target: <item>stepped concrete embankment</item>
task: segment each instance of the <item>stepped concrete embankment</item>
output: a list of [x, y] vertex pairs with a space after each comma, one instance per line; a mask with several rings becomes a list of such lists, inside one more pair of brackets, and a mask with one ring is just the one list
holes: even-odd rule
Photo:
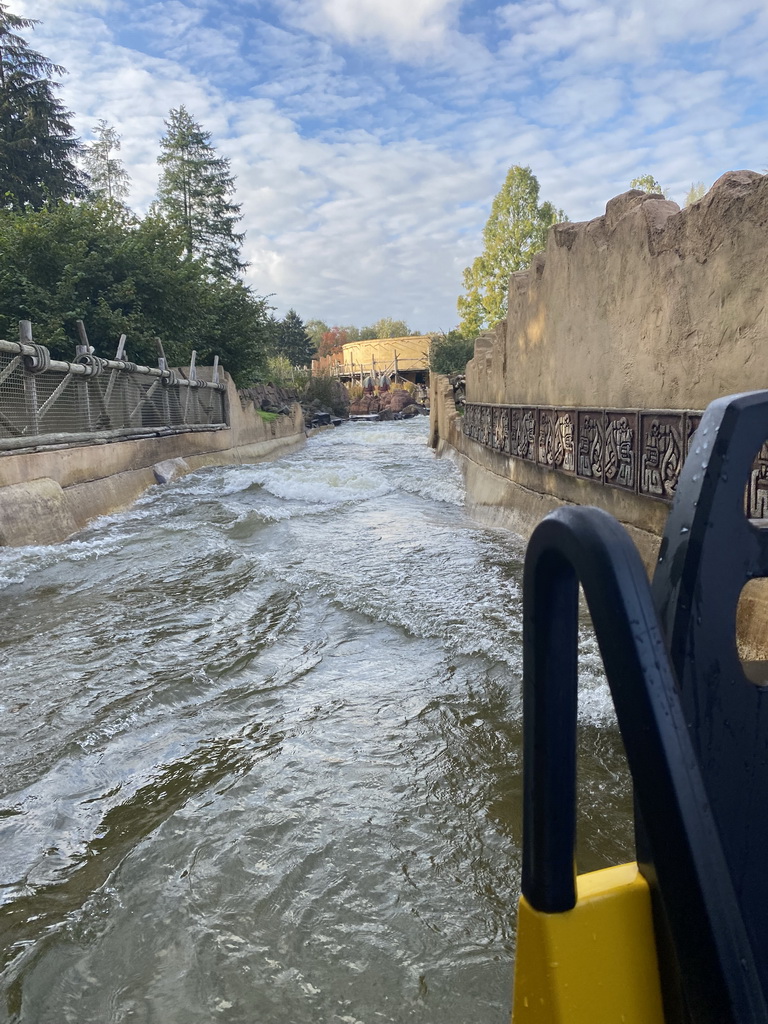
[[[597, 505], [626, 525], [650, 572], [654, 565], [669, 506], [702, 409], [719, 396], [768, 387], [768, 281], [764, 272], [768, 251], [768, 176], [741, 170], [723, 175], [700, 202], [680, 211], [675, 203], [634, 190], [609, 201], [604, 215], [589, 222], [557, 225], [550, 230], [545, 252], [536, 256], [530, 269], [511, 275], [507, 320], [479, 338], [466, 371], [466, 414], [458, 415], [448, 379], [432, 376], [431, 439], [439, 453], [457, 456], [465, 476], [469, 509], [481, 521], [527, 536], [546, 513], [563, 504]], [[768, 658], [768, 598], [765, 581], [753, 581], [743, 590], [738, 612], [740, 645], [744, 657]], [[758, 471], [745, 484], [749, 517], [765, 518], [768, 502], [768, 446], [756, 454]]]
[[54, 446], [0, 455], [0, 545], [46, 544], [61, 541], [98, 516], [114, 512], [129, 505], [149, 487], [205, 466], [262, 461], [305, 441], [303, 413], [298, 402], [291, 405], [288, 413], [265, 419], [259, 412], [251, 395], [239, 393], [227, 375], [228, 426], [180, 432], [162, 432], [138, 439], [81, 443], [68, 447]]

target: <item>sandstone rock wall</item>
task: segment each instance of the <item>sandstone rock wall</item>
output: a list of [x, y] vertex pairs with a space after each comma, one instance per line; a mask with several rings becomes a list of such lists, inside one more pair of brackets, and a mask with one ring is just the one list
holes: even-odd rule
[[768, 386], [768, 177], [747, 170], [724, 174], [701, 201], [682, 211], [672, 202], [634, 190], [610, 200], [605, 215], [589, 222], [560, 224], [551, 229], [545, 253], [537, 255], [531, 269], [511, 275], [507, 323], [480, 338], [467, 369], [467, 401], [518, 404], [628, 408], [702, 409], [716, 396]]

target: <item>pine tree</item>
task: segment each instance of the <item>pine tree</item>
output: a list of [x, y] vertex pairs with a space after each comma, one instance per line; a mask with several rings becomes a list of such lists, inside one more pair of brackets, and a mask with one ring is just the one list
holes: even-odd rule
[[130, 178], [124, 168], [121, 160], [115, 155], [121, 148], [121, 138], [114, 127], [110, 126], [106, 120], [101, 119], [93, 129], [95, 140], [84, 147], [83, 162], [90, 178], [90, 190], [94, 197], [106, 199], [110, 203], [122, 203], [130, 191]]
[[292, 308], [277, 326], [276, 349], [278, 354], [287, 357], [292, 367], [310, 367], [315, 352], [310, 338], [301, 319]]
[[6, 204], [41, 206], [47, 198], [64, 198], [83, 194], [83, 179], [74, 163], [80, 147], [70, 122], [71, 114], [54, 95], [57, 85], [50, 78], [64, 73], [64, 69], [29, 47], [18, 31], [33, 27], [39, 22], [12, 14], [0, 1], [0, 187]]
[[241, 218], [240, 205], [229, 201], [234, 192], [234, 179], [230, 172], [230, 160], [218, 156], [210, 141], [211, 135], [192, 119], [185, 106], [171, 110], [166, 124], [166, 133], [161, 140], [161, 155], [157, 158], [162, 170], [158, 191], [158, 209], [182, 231], [187, 256], [199, 258], [215, 277], [234, 278], [247, 266], [240, 260], [240, 250], [244, 235], [235, 231], [235, 226]]

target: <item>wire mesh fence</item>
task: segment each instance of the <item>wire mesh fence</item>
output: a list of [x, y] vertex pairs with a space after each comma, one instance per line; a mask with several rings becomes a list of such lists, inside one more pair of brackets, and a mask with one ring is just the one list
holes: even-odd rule
[[218, 379], [218, 368], [191, 368], [187, 375], [170, 369], [139, 366], [124, 359], [106, 360], [84, 351], [72, 362], [52, 360], [44, 346], [0, 340], [0, 450], [13, 450], [59, 442], [86, 441], [89, 435], [109, 439], [155, 433], [159, 430], [192, 430], [226, 426], [226, 388]]

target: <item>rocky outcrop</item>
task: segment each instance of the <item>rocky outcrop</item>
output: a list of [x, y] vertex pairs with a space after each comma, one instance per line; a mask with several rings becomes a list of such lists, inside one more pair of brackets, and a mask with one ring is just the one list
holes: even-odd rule
[[550, 232], [545, 253], [537, 255], [530, 269], [511, 275], [507, 323], [479, 338], [467, 371], [467, 400], [508, 404], [627, 408], [702, 409], [716, 396], [768, 385], [768, 280], [765, 273], [768, 177], [747, 170], [724, 174], [701, 201], [682, 211], [672, 202], [634, 189], [609, 201], [604, 215], [588, 222], [556, 225]]
[[258, 410], [274, 413], [289, 414], [293, 403], [300, 402], [301, 398], [296, 390], [281, 387], [272, 383], [266, 383], [239, 390], [238, 394], [243, 407], [250, 403]]
[[364, 395], [354, 400], [350, 407], [350, 416], [361, 415], [373, 415], [377, 414], [383, 419], [407, 418], [420, 413], [420, 408], [414, 397], [404, 389], [394, 389], [375, 395]]

